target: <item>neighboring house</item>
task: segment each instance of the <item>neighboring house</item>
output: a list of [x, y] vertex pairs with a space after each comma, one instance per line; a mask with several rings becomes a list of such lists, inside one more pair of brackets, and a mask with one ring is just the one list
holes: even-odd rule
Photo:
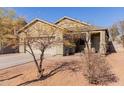
[[[20, 44], [19, 45], [19, 52], [27, 52], [24, 50], [28, 49], [28, 48], [25, 42], [27, 36], [25, 36], [30, 34], [31, 39], [32, 38], [37, 38], [38, 36], [38, 32], [37, 34], [34, 28], [35, 27], [37, 27], [41, 29], [41, 33], [45, 33], [45, 31], [56, 30], [55, 39], [63, 40], [68, 39], [69, 36], [78, 37], [77, 39], [73, 38], [75, 44], [74, 51], [75, 52], [80, 52], [85, 50], [86, 48], [87, 50], [85, 41], [88, 41], [88, 44], [91, 49], [95, 51], [93, 52], [98, 52], [102, 54], [105, 54], [107, 50], [107, 44], [109, 39], [108, 30], [106, 29], [102, 29], [80, 21], [67, 17], [64, 17], [62, 18], [56, 22], [52, 24], [42, 20], [38, 19], [33, 20], [32, 22], [28, 24], [19, 31]], [[46, 54], [55, 55], [59, 55], [57, 54], [64, 55], [65, 55], [66, 49], [65, 51], [66, 47], [63, 42], [60, 44], [54, 45], [54, 46], [48, 49], [47, 48]], [[35, 53], [38, 53], [38, 49], [35, 48], [35, 46], [33, 46], [33, 51], [34, 49]], [[54, 29], [50, 29], [51, 28], [52, 28]], [[66, 35], [65, 33], [66, 31]]]

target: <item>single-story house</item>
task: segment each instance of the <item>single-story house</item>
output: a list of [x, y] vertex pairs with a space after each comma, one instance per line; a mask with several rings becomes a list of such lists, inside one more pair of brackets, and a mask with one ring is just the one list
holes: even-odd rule
[[[107, 45], [109, 38], [108, 30], [106, 29], [100, 28], [84, 22], [81, 22], [75, 19], [73, 19], [69, 17], [64, 17], [58, 20], [58, 21], [54, 23], [50, 23], [43, 20], [37, 19], [34, 20], [29, 23], [25, 26], [19, 30], [19, 52], [26, 52], [26, 50], [29, 50], [28, 46], [26, 45], [26, 41], [27, 37], [31, 37], [29, 38], [35, 39], [42, 36], [44, 33], [55, 31], [55, 35], [54, 35], [56, 40], [65, 41], [63, 40], [70, 39], [69, 36], [72, 36], [74, 41], [73, 43], [75, 44], [74, 51], [75, 52], [80, 52], [85, 50], [87, 46], [86, 45], [85, 41], [87, 41], [88, 44], [90, 49], [95, 50], [93, 51], [98, 53], [98, 52], [102, 54], [106, 54], [107, 49]], [[49, 55], [65, 55], [66, 50], [67, 48], [64, 44], [64, 42], [62, 42], [56, 45], [53, 45], [53, 46], [47, 49], [45, 53]], [[37, 49], [36, 50], [36, 46], [33, 46], [33, 50], [37, 53], [40, 51]], [[42, 35], [39, 36], [39, 33], [36, 32], [36, 28], [40, 29], [40, 34], [42, 34]], [[79, 37], [75, 39], [74, 37]]]

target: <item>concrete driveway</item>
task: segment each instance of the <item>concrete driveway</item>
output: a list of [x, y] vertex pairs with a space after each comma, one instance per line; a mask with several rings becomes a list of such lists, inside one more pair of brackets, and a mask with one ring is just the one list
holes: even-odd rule
[[[8, 68], [9, 67], [18, 65], [23, 64], [28, 62], [33, 61], [33, 59], [31, 55], [27, 53], [18, 53], [16, 54], [10, 54], [0, 55], [0, 69]], [[37, 53], [37, 59], [39, 55]]]

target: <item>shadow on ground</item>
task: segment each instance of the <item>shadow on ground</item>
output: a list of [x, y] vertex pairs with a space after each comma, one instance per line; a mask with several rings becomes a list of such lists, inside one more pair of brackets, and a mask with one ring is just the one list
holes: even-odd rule
[[24, 74], [17, 74], [19, 75], [15, 75], [9, 78], [0, 80], [0, 82], [13, 79], [23, 75]]
[[78, 66], [80, 65], [76, 63], [78, 62], [73, 61], [71, 62], [62, 62], [64, 63], [59, 62], [62, 64], [57, 64], [53, 66], [54, 68], [54, 69], [47, 73], [41, 78], [40, 79], [36, 79], [28, 81], [25, 82], [18, 85], [17, 86], [27, 85], [34, 82], [45, 80], [54, 75], [61, 71], [69, 70], [73, 72], [77, 72], [81, 70], [81, 66]]

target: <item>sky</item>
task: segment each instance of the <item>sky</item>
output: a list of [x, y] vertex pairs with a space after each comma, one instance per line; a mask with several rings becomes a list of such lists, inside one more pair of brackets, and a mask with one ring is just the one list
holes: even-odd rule
[[66, 16], [79, 20], [83, 22], [86, 22], [90, 24], [102, 27], [109, 27], [113, 24], [119, 21], [124, 20], [124, 8], [114, 8], [110, 7], [112, 8], [105, 7], [107, 8], [103, 7], [16, 7], [14, 8], [13, 8], [16, 12], [18, 16], [21, 16], [25, 17], [28, 22], [29, 22], [34, 19], [37, 18], [50, 22], [56, 22], [56, 21], [64, 16]]

